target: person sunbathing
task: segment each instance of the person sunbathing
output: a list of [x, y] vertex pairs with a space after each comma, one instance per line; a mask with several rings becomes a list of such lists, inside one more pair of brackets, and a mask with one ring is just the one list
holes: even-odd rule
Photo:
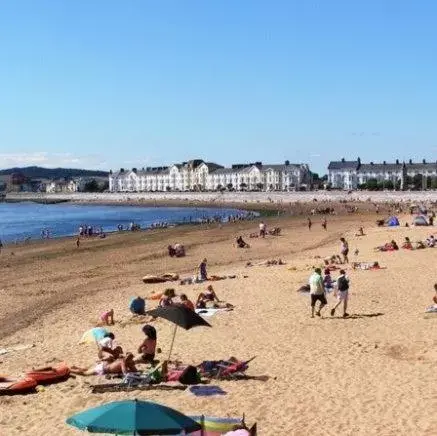
[[432, 248], [435, 247], [436, 241], [435, 237], [432, 234], [430, 237], [426, 239], [426, 244], [427, 242], [428, 247]]
[[403, 242], [402, 247], [403, 249], [412, 250], [413, 248], [412, 244], [409, 238], [410, 237], [405, 237], [404, 244]]
[[210, 284], [204, 293], [200, 293], [197, 299], [196, 304], [196, 309], [204, 309], [209, 307], [212, 308], [226, 308], [230, 309], [233, 308], [233, 305], [229, 303], [225, 303], [219, 300], [212, 286]]
[[354, 269], [371, 270], [382, 269], [377, 261], [374, 262], [353, 262], [352, 264], [352, 268]]
[[236, 242], [238, 247], [241, 248], [249, 248], [249, 244], [248, 244], [243, 240], [242, 236], [240, 236], [236, 238]]
[[159, 307], [165, 307], [173, 305], [173, 298], [175, 298], [175, 290], [171, 288], [167, 288], [169, 289], [166, 289], [160, 299], [159, 303]]
[[192, 301], [189, 300], [186, 294], [181, 294], [180, 296], [181, 304], [189, 309], [193, 311], [195, 310], [195, 307]]
[[84, 368], [78, 367], [74, 365], [70, 367], [70, 372], [73, 374], [85, 376], [99, 375], [100, 376], [107, 374], [126, 374], [130, 372], [136, 372], [138, 371], [134, 363], [132, 353], [127, 353], [125, 357], [121, 357], [110, 363], [106, 362], [101, 362], [89, 368]]
[[415, 244], [414, 249], [425, 249], [426, 247], [425, 243], [421, 241], [417, 241]]
[[376, 251], [380, 251], [384, 252], [389, 251], [395, 251], [399, 250], [399, 248], [397, 244], [393, 239], [391, 242], [384, 244], [386, 245], [380, 246], [375, 248]]

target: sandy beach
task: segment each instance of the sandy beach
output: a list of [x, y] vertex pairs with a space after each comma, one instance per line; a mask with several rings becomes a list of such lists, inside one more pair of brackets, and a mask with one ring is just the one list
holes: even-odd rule
[[[425, 316], [424, 309], [431, 304], [435, 279], [433, 257], [437, 255], [437, 249], [376, 253], [373, 248], [394, 238], [400, 244], [406, 235], [412, 240], [425, 239], [432, 231], [428, 228], [379, 228], [375, 226], [376, 213], [363, 213], [328, 217], [328, 231], [321, 229], [321, 216], [314, 217], [312, 231], [307, 230], [306, 217], [267, 218], [268, 227], [279, 225], [282, 229], [282, 236], [248, 240], [249, 233], [257, 230], [257, 222], [179, 228], [108, 236], [106, 240], [84, 240], [79, 249], [71, 239], [6, 248], [0, 255], [1, 278], [0, 283], [0, 349], [22, 344], [35, 344], [32, 348], [0, 355], [0, 375], [17, 375], [34, 366], [46, 366], [60, 361], [83, 366], [92, 365], [96, 360], [96, 346], [77, 344], [83, 332], [94, 325], [102, 310], [114, 308], [116, 323], [112, 330], [125, 350], [136, 350], [142, 339], [141, 325], [129, 322], [128, 302], [131, 296], [146, 296], [167, 288], [165, 284], [146, 285], [140, 280], [143, 275], [171, 272], [190, 277], [203, 257], [207, 257], [209, 274], [237, 276], [213, 283], [219, 298], [235, 305], [235, 310], [209, 317], [212, 329], [178, 330], [173, 357], [189, 364], [232, 356], [248, 359], [256, 355], [247, 372], [254, 376], [268, 376], [269, 380], [220, 381], [216, 382], [228, 395], [215, 397], [196, 397], [187, 391], [91, 394], [89, 383], [104, 382], [97, 377], [73, 378], [32, 395], [0, 397], [0, 435], [77, 435], [82, 434], [64, 424], [67, 417], [84, 409], [118, 399], [135, 398], [157, 401], [191, 415], [245, 416], [248, 423], [258, 422], [259, 435], [435, 435], [437, 426], [435, 368], [437, 361], [435, 325], [437, 317]], [[331, 294], [321, 318], [310, 318], [309, 295], [296, 292], [301, 285], [307, 283], [313, 267], [321, 264], [321, 258], [338, 252], [342, 235], [350, 242], [350, 261], [377, 261], [385, 268], [377, 271], [346, 270], [351, 280], [349, 319], [342, 319], [340, 311], [332, 318], [328, 312], [336, 301]], [[173, 325], [159, 318], [154, 324], [158, 332], [158, 345], [167, 356]], [[166, 245], [180, 241], [187, 249], [187, 257], [177, 259], [166, 256]], [[193, 300], [206, 284], [175, 286], [177, 293], [184, 292]], [[245, 267], [246, 263], [280, 258], [287, 265]], [[234, 238], [241, 234], [252, 244], [249, 250], [233, 247]], [[366, 237], [354, 237], [359, 226], [364, 226]], [[401, 215], [401, 224], [411, 221], [411, 215]]]

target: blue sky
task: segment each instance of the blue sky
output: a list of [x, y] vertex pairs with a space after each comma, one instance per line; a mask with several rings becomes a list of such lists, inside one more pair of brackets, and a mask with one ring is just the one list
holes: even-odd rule
[[260, 160], [264, 162], [308, 162], [314, 170], [324, 173], [329, 159], [361, 157], [363, 161], [405, 159], [437, 160], [437, 2], [432, 0], [287, 0], [154, 0], [3, 0], [0, 4], [0, 167], [31, 164], [110, 169], [160, 165], [198, 157], [224, 164]]

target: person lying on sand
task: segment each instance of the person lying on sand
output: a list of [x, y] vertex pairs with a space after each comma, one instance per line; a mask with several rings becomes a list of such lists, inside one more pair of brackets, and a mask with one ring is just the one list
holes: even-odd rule
[[341, 257], [338, 255], [333, 255], [325, 258], [324, 261], [325, 266], [338, 264], [342, 264], [343, 263]]
[[89, 368], [83, 368], [72, 365], [69, 371], [73, 374], [85, 376], [99, 375], [100, 376], [107, 374], [126, 374], [130, 372], [136, 372], [138, 371], [134, 363], [133, 357], [133, 353], [127, 353], [125, 357], [121, 357], [110, 363], [106, 362], [101, 362]]
[[399, 248], [397, 244], [393, 239], [391, 242], [387, 243], [382, 246], [375, 247], [375, 251], [379, 251], [383, 252], [390, 251], [395, 251], [399, 250]]
[[413, 249], [425, 249], [426, 247], [425, 243], [421, 241], [417, 241], [414, 245]]
[[374, 262], [353, 262], [352, 264], [352, 268], [355, 269], [369, 270], [382, 269], [377, 261]]
[[409, 238], [410, 237], [405, 237], [404, 244], [403, 242], [402, 247], [403, 249], [412, 250], [413, 248], [412, 244]]
[[431, 235], [430, 237], [426, 239], [426, 244], [427, 242], [428, 247], [432, 248], [435, 247], [436, 243], [436, 239], [435, 239], [434, 235]]

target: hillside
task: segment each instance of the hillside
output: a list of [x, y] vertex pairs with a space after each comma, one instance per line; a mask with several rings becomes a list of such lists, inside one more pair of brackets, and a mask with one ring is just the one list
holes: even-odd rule
[[88, 177], [107, 177], [109, 173], [105, 171], [80, 169], [64, 168], [47, 168], [36, 166], [31, 166], [29, 167], [17, 167], [1, 170], [0, 171], [0, 176], [6, 176], [15, 173], [22, 173], [26, 177], [33, 179], [58, 179], [65, 178]]

